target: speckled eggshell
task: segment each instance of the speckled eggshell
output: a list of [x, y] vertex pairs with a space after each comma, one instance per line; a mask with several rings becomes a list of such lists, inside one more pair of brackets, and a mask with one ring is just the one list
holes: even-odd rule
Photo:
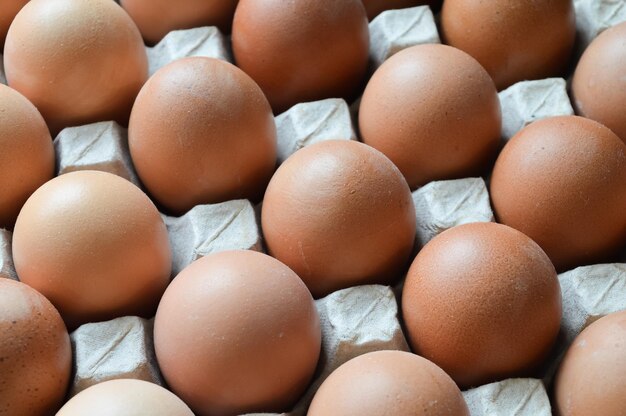
[[45, 122], [39, 112], [25, 97], [9, 87], [0, 84], [0, 228], [12, 228], [21, 208], [31, 194], [40, 186], [53, 177], [55, 165], [55, 155], [51, 137]]
[[183, 270], [174, 280], [165, 293], [159, 306], [155, 321], [155, 346], [158, 363], [169, 386], [200, 416], [238, 415], [247, 413], [285, 411], [300, 397], [314, 373], [320, 352], [321, 340], [320, 322], [312, 297], [299, 277], [285, 265], [267, 255], [251, 251], [226, 251], [202, 257]]
[[133, 162], [139, 176], [151, 195], [160, 203], [175, 214], [181, 214], [199, 204], [214, 203], [243, 198], [258, 199], [262, 195], [276, 165], [276, 129], [271, 109], [261, 90], [250, 77], [233, 65], [217, 59], [196, 57], [178, 60], [158, 71], [143, 87], [133, 108], [129, 128], [129, 146]]
[[29, 0], [3, 0], [0, 6], [0, 48], [4, 45], [5, 39], [10, 25], [17, 14], [21, 9]]
[[4, 52], [4, 65], [9, 85], [23, 94], [39, 109], [52, 131], [56, 133], [64, 127], [106, 120], [116, 120], [123, 124], [127, 123], [133, 101], [148, 76], [147, 55], [138, 29], [121, 7], [111, 0], [31, 0], [18, 14], [8, 32]]
[[423, 5], [428, 5], [433, 9], [437, 10], [441, 6], [442, 0], [362, 0], [367, 12], [368, 17], [371, 21], [378, 15], [384, 11], [394, 9], [400, 9], [413, 7]]
[[611, 130], [596, 122], [576, 115], [550, 118], [535, 122], [523, 129], [507, 143], [497, 160], [491, 179], [491, 198], [498, 221], [524, 232], [544, 249], [559, 271], [605, 259], [615, 253], [626, 240], [626, 146]]
[[567, 352], [560, 366], [555, 383], [555, 406], [560, 416], [590, 416], [594, 415], [613, 416], [623, 415], [626, 408], [626, 397], [624, 393], [626, 389], [626, 311], [609, 314], [593, 323], [582, 332], [574, 341]]
[[59, 314], [52, 304], [42, 295], [25, 284], [7, 279], [0, 279], [0, 354], [0, 414], [8, 416], [51, 415], [60, 407], [65, 396], [71, 373], [72, 354], [69, 335]]
[[367, 71], [369, 48], [369, 33], [367, 16], [361, 0], [263, 0], [240, 0], [234, 18], [232, 34], [232, 46], [236, 63], [257, 82], [268, 98], [275, 112], [279, 113], [298, 103], [334, 97], [353, 98], [361, 84]]
[[403, 173], [412, 190], [432, 180], [457, 178], [476, 175], [485, 169], [494, 156], [500, 140], [501, 126], [501, 111], [496, 89], [489, 75], [474, 58], [459, 50], [445, 45], [419, 45], [404, 50], [394, 55], [379, 68], [368, 83], [361, 101], [359, 113], [359, 125], [363, 142], [378, 149], [393, 161]]
[[479, 61], [493, 78], [498, 89], [503, 89], [519, 81], [561, 75], [568, 65], [575, 38], [575, 14], [572, 0], [489, 0], [445, 0], [441, 11], [441, 34], [444, 42], [467, 52]]
[[608, 127], [626, 143], [626, 115], [624, 111], [626, 107], [626, 21], [605, 31], [588, 46], [580, 60], [573, 76], [572, 85], [573, 102], [578, 114], [597, 121]]
[[73, 328], [83, 323], [106, 320], [128, 315], [152, 316], [170, 278], [171, 256], [166, 228], [156, 208], [145, 194], [129, 181], [109, 173], [90, 171], [79, 171], [62, 175], [44, 184], [30, 197], [19, 214], [14, 231], [12, 247], [14, 264], [20, 280], [41, 292], [57, 307], [69, 328]]
[[62, 407], [56, 416], [159, 416], [195, 416], [184, 402], [165, 388], [146, 381], [130, 379], [116, 379], [94, 385], [76, 395]]
[[221, 31], [229, 34], [233, 17], [238, 0], [180, 0], [176, 1], [166, 0], [121, 0], [120, 3], [137, 25], [145, 40], [149, 44], [154, 44], [158, 42], [169, 32], [173, 30], [183, 29], [206, 26], [218, 26]]
[[522, 233], [504, 225], [492, 223], [471, 223], [447, 230], [432, 240], [419, 252], [408, 273], [402, 296], [402, 312], [410, 342], [414, 352], [432, 361], [445, 371], [463, 388], [480, 385], [500, 379], [527, 375], [546, 358], [559, 332], [561, 316], [561, 293], [554, 266], [538, 245]]
[[376, 351], [356, 357], [342, 365], [327, 378], [318, 390], [306, 416], [378, 416], [382, 415], [391, 416], [450, 416], [469, 416], [469, 411], [459, 389], [451, 378], [441, 369], [431, 362], [414, 354], [400, 351]]
[[262, 208], [262, 228], [269, 253], [292, 268], [305, 282], [315, 297], [320, 297], [339, 289], [369, 283], [390, 283], [406, 266], [413, 247], [416, 227], [415, 212], [409, 188], [400, 171], [380, 152], [359, 142], [330, 140], [306, 147], [298, 151], [281, 165], [268, 186]]

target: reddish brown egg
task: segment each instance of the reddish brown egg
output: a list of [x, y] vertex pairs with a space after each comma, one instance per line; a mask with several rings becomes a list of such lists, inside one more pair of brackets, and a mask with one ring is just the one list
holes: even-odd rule
[[20, 416], [33, 415], [52, 415], [61, 405], [66, 393], [71, 372], [72, 355], [69, 335], [59, 313], [47, 299], [35, 290], [22, 283], [0, 278], [0, 364], [0, 414]]
[[217, 59], [195, 57], [178, 60], [160, 70], [149, 80], [141, 91], [133, 108], [129, 128], [129, 145], [133, 163], [143, 183], [154, 198], [174, 213], [181, 214], [198, 204], [214, 203], [237, 198], [260, 198], [274, 170], [276, 162], [276, 129], [270, 106], [259, 87], [242, 71], [233, 65]]
[[12, 245], [15, 267], [20, 280], [41, 292], [56, 306], [70, 329], [82, 323], [111, 319], [127, 315], [152, 316], [169, 281], [171, 266], [171, 256], [166, 228], [156, 208], [145, 194], [129, 181], [109, 173], [90, 171], [79, 171], [62, 175], [44, 184], [26, 202], [16, 222]]
[[269, 252], [296, 272], [304, 281], [315, 297], [320, 297], [339, 289], [369, 283], [390, 283], [405, 267], [413, 247], [416, 227], [415, 213], [410, 191], [400, 171], [380, 152], [362, 143], [351, 141], [326, 141], [301, 149], [283, 163], [270, 182], [264, 199], [262, 213], [262, 228]]
[[363, 141], [384, 153], [401, 170], [412, 190], [432, 180], [464, 177], [479, 174], [493, 157], [499, 144], [501, 129], [501, 114], [497, 92], [491, 78], [475, 59], [460, 50], [444, 45], [418, 45], [404, 50], [394, 55], [377, 70], [367, 85], [361, 101], [359, 113], [359, 125]]
[[0, 48], [4, 45], [5, 39], [10, 25], [17, 14], [21, 9], [29, 0], [3, 0], [0, 6]]
[[306, 416], [377, 416], [381, 415], [392, 416], [444, 416], [453, 415], [458, 416], [469, 415], [469, 411], [459, 389], [454, 382], [444, 371], [428, 360], [410, 353], [399, 351], [376, 351], [359, 356], [342, 365], [327, 378], [318, 390]]
[[143, 416], [147, 415], [154, 416], [194, 416], [192, 412], [184, 402], [166, 389], [155, 384], [140, 380], [128, 379], [116, 379], [94, 385], [76, 395], [63, 406], [55, 416]]
[[441, 16], [441, 34], [445, 43], [465, 51], [477, 59], [493, 78], [498, 89], [503, 89], [519, 81], [544, 78], [561, 74], [567, 67], [575, 38], [575, 14], [572, 0], [493, 0], [489, 1], [477, 0], [444, 0]]
[[23, 96], [9, 87], [0, 84], [0, 228], [12, 228], [21, 208], [31, 194], [40, 186], [53, 177], [55, 165], [55, 155], [51, 137], [45, 122], [35, 107]]
[[17, 15], [7, 35], [4, 53], [4, 60], [6, 75], [9, 85], [25, 95], [40, 111], [54, 133], [67, 126], [114, 119], [126, 124], [134, 99], [148, 75], [147, 57], [141, 36], [135, 24], [119, 5], [110, 0], [31, 0]]
[[298, 103], [333, 97], [353, 97], [361, 85], [367, 69], [369, 49], [369, 33], [367, 16], [361, 0], [292, 0], [287, 2], [283, 0], [240, 0], [234, 18], [232, 34], [232, 44], [236, 64], [252, 77], [261, 87], [275, 111], [279, 113]]
[[591, 415], [616, 416], [623, 415], [626, 408], [626, 397], [624, 393], [626, 389], [626, 310], [608, 315], [591, 324], [576, 338], [564, 357], [555, 381], [555, 395], [556, 409], [560, 416]]
[[402, 311], [411, 346], [415, 352], [437, 364], [463, 388], [509, 377], [527, 375], [546, 358], [558, 334], [561, 316], [561, 292], [554, 267], [547, 256], [536, 243], [522, 233], [504, 225], [492, 223], [471, 223], [447, 230], [432, 240], [419, 252], [408, 273], [402, 295]]
[[424, 5], [429, 5], [432, 9], [437, 9], [441, 6], [442, 0], [362, 0], [363, 3], [366, 9], [369, 20], [373, 20], [376, 16], [384, 11], [392, 9], [400, 9]]
[[558, 270], [562, 271], [572, 267], [601, 260], [615, 253], [626, 240], [626, 145], [610, 130], [597, 122], [577, 116], [565, 116], [545, 119], [535, 122], [522, 130], [506, 145], [497, 160], [491, 180], [491, 198], [498, 221], [520, 230], [539, 244], [552, 260]]
[[588, 46], [581, 58], [575, 71], [572, 82], [573, 101], [578, 114], [597, 121], [608, 127], [626, 143], [626, 116], [623, 111], [626, 106], [626, 21], [605, 31]]
[[149, 44], [157, 44], [169, 31], [205, 26], [218, 26], [224, 33], [229, 33], [238, 0], [180, 0], [176, 1], [166, 0], [121, 0], [120, 3], [137, 25], [145, 40]]
[[319, 318], [312, 298], [306, 287], [296, 274], [282, 263], [266, 255], [251, 251], [226, 251], [204, 257], [184, 269], [174, 280], [165, 293], [159, 306], [155, 321], [155, 347], [159, 365], [168, 384], [199, 416], [233, 415], [287, 410], [303, 392], [314, 373], [320, 352], [321, 338]]

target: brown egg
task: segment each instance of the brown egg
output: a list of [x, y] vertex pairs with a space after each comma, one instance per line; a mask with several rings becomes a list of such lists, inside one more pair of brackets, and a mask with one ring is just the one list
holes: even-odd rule
[[44, 184], [27, 201], [18, 217], [13, 236], [13, 258], [19, 279], [41, 292], [56, 306], [70, 329], [83, 323], [105, 320], [127, 315], [152, 316], [169, 281], [171, 266], [171, 256], [166, 228], [157, 210], [146, 195], [129, 181], [109, 173], [90, 171], [80, 171], [62, 175]]
[[20, 210], [27, 199], [37, 188], [54, 176], [55, 160], [55, 155], [51, 137], [45, 122], [35, 107], [24, 97], [13, 89], [0, 84], [0, 228], [12, 228]]
[[39, 109], [52, 131], [56, 132], [68, 126], [113, 119], [126, 124], [134, 99], [148, 75], [147, 57], [140, 33], [130, 18], [119, 5], [110, 0], [31, 0], [18, 14], [10, 28], [6, 39], [4, 60], [6, 75], [9, 85], [23, 94]]
[[380, 152], [362, 143], [351, 141], [326, 141], [301, 149], [283, 163], [270, 182], [264, 199], [262, 213], [262, 228], [269, 252], [296, 272], [304, 281], [315, 297], [320, 297], [339, 289], [369, 283], [390, 283], [405, 267], [413, 248], [416, 226], [415, 212], [409, 188], [399, 170]]
[[192, 412], [184, 402], [166, 389], [155, 384], [140, 380], [128, 379], [117, 379], [100, 383], [80, 392], [65, 404], [55, 416], [147, 416], [194, 416]]
[[607, 30], [594, 40], [585, 51], [579, 62], [573, 77], [572, 86], [573, 101], [578, 114], [597, 121], [608, 127], [626, 143], [626, 116], [623, 111], [626, 106], [626, 22], [625, 22]]
[[590, 416], [594, 415], [611, 416], [622, 416], [626, 407], [626, 397], [624, 393], [626, 389], [626, 311], [609, 314], [593, 323], [588, 327], [576, 338], [564, 357], [555, 381], [555, 395], [556, 409], [560, 416]]
[[401, 9], [423, 5], [427, 5], [436, 10], [441, 6], [442, 0], [362, 0], [363, 3], [366, 9], [369, 20], [373, 20], [378, 15], [384, 11], [392, 9]]
[[498, 221], [520, 230], [539, 244], [551, 259], [559, 271], [604, 259], [618, 250], [626, 240], [626, 145], [607, 128], [594, 121], [574, 116], [565, 116], [545, 119], [535, 122], [522, 130], [505, 146], [496, 163], [491, 180], [491, 198]]
[[489, 1], [477, 0], [444, 0], [441, 16], [441, 35], [445, 43], [465, 51], [477, 59], [493, 78], [498, 89], [503, 89], [519, 81], [561, 75], [568, 65], [575, 38], [575, 14], [572, 0], [493, 0]]
[[369, 33], [367, 16], [361, 0], [292, 0], [287, 2], [283, 0], [240, 0], [234, 18], [232, 33], [232, 45], [236, 64], [257, 81], [277, 114], [298, 103], [334, 97], [350, 98], [355, 95], [363, 80], [367, 70], [369, 49]]
[[221, 31], [229, 33], [238, 0], [180, 0], [176, 1], [166, 0], [120, 0], [120, 3], [137, 25], [145, 40], [149, 44], [156, 44], [168, 33], [173, 30], [184, 29], [206, 26], [218, 26]]
[[69, 335], [59, 314], [52, 304], [42, 295], [25, 284], [11, 280], [0, 278], [0, 362], [0, 414], [10, 416], [51, 415], [60, 407], [65, 396], [71, 372], [72, 355]]
[[309, 416], [378, 416], [382, 415], [391, 416], [446, 416], [453, 415], [458, 416], [469, 415], [469, 411], [459, 389], [454, 382], [444, 371], [428, 360], [410, 353], [399, 351], [377, 351], [362, 355], [352, 359], [341, 366], [326, 379], [317, 392], [307, 414]]
[[460, 50], [444, 45], [419, 45], [404, 50], [394, 55], [377, 70], [367, 85], [361, 101], [359, 113], [359, 125], [363, 141], [379, 150], [392, 160], [404, 175], [412, 190], [432, 180], [465, 177], [479, 174], [493, 157], [500, 141], [501, 125], [501, 113], [497, 92], [490, 77], [475, 59]]
[[260, 89], [249, 76], [233, 65], [216, 59], [195, 57], [178, 60], [159, 70], [146, 84], [138, 96], [132, 111], [129, 129], [129, 146], [134, 165], [143, 183], [154, 198], [174, 213], [181, 214], [199, 204], [213, 203], [242, 198], [259, 199], [274, 170], [276, 162], [276, 129], [270, 106]]
[[402, 311], [409, 340], [414, 352], [432, 361], [443, 369], [463, 388], [510, 377], [527, 375], [546, 358], [559, 331], [561, 316], [561, 293], [555, 270], [549, 259], [539, 246], [524, 234], [504, 225], [492, 223], [471, 223], [447, 230], [429, 242], [418, 254], [408, 273], [402, 295]]
[[314, 373], [320, 352], [321, 336], [319, 319], [312, 297], [299, 277], [285, 265], [266, 255], [251, 251], [226, 251], [204, 257], [196, 261], [182, 271], [167, 289], [159, 306], [155, 321], [155, 345], [158, 363], [169, 386], [200, 416], [235, 415], [265, 411], [269, 412], [287, 410], [303, 392]]
[[0, 6], [0, 48], [4, 45], [5, 39], [10, 25], [17, 14], [21, 9], [29, 0], [3, 0]]

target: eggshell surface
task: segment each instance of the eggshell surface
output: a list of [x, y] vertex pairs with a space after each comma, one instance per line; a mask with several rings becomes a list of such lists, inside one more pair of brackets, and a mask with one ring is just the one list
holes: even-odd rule
[[391, 416], [419, 415], [439, 416], [450, 415], [469, 416], [469, 411], [459, 389], [451, 378], [442, 370], [434, 364], [423, 358], [410, 353], [399, 351], [377, 351], [358, 356], [342, 365], [327, 378], [317, 392], [307, 414], [309, 416], [351, 416], [355, 415], [368, 416], [386, 415]]
[[158, 43], [166, 34], [173, 30], [183, 29], [206, 26], [218, 26], [222, 32], [229, 33], [233, 17], [238, 0], [180, 0], [173, 2], [169, 0], [121, 0], [120, 3], [136, 24], [148, 44]]
[[606, 30], [588, 46], [580, 60], [573, 76], [572, 85], [573, 102], [578, 114], [597, 121], [608, 127], [626, 143], [626, 117], [623, 110], [626, 106], [626, 21]]
[[73, 328], [83, 323], [100, 321], [128, 315], [152, 316], [169, 280], [171, 267], [171, 255], [166, 228], [158, 212], [147, 196], [129, 181], [108, 173], [92, 171], [79, 171], [62, 175], [46, 183], [29, 198], [19, 215], [13, 235], [13, 260], [20, 280], [41, 292], [57, 307], [69, 328]]
[[319, 318], [312, 298], [305, 285], [292, 270], [275, 259], [263, 254], [251, 251], [226, 251], [202, 257], [186, 268], [176, 277], [163, 296], [155, 320], [155, 346], [158, 362], [169, 387], [200, 416], [235, 415], [258, 412], [285, 411], [300, 397], [314, 373], [320, 352], [321, 338]]
[[527, 375], [546, 358], [558, 334], [561, 317], [561, 293], [555, 270], [549, 259], [539, 246], [524, 234], [504, 225], [492, 223], [472, 223], [449, 229], [433, 239], [419, 252], [409, 270], [402, 294], [402, 311], [410, 343], [414, 352], [438, 365], [463, 388], [471, 387], [506, 378]]
[[626, 389], [626, 311], [621, 311], [606, 316], [593, 323], [588, 327], [576, 338], [567, 352], [561, 364], [555, 383], [555, 393], [556, 409], [561, 416], [580, 416], [593, 415], [616, 416], [624, 414], [626, 406], [626, 398], [623, 393]]
[[566, 69], [575, 39], [575, 13], [572, 0], [494, 0], [490, 1], [476, 0], [445, 0], [441, 12], [441, 35], [445, 43], [465, 51], [477, 59], [493, 78], [499, 91], [519, 81], [533, 79], [539, 79], [558, 75]]
[[4, 45], [5, 39], [10, 25], [17, 14], [21, 9], [29, 0], [4, 0], [0, 6], [0, 47]]
[[168, 390], [155, 384], [140, 380], [128, 379], [116, 379], [97, 384], [81, 392], [66, 403], [55, 416], [82, 416], [86, 415], [95, 416], [143, 416], [147, 415], [154, 416], [194, 416], [193, 413], [185, 403]]
[[577, 116], [563, 116], [550, 118], [535, 122], [523, 129], [507, 143], [496, 162], [491, 180], [491, 198], [498, 221], [521, 231], [538, 243], [549, 256], [558, 270], [563, 271], [573, 267], [598, 261], [614, 254], [626, 240], [626, 145], [610, 130], [597, 122]]
[[276, 164], [276, 128], [270, 107], [261, 90], [250, 77], [233, 65], [216, 59], [196, 57], [178, 60], [158, 71], [146, 84], [138, 96], [132, 112], [129, 128], [129, 146], [133, 162], [139, 176], [151, 195], [159, 202], [175, 214], [181, 214], [199, 204], [214, 203], [243, 198], [258, 199], [262, 195]]
[[0, 362], [0, 415], [15, 416], [50, 415], [54, 413], [61, 405], [67, 389], [71, 372], [72, 355], [69, 336], [63, 321], [55, 308], [45, 297], [25, 284], [7, 279], [0, 279]]
[[474, 58], [459, 50], [445, 45], [419, 45], [404, 50], [394, 55], [377, 70], [367, 85], [360, 104], [359, 125], [363, 142], [381, 151], [402, 171], [412, 190], [432, 180], [465, 177], [478, 174], [486, 167], [494, 155], [499, 143], [501, 130], [501, 113], [496, 89], [489, 75]]
[[21, 208], [31, 194], [40, 186], [53, 177], [55, 165], [55, 155], [51, 137], [45, 122], [35, 107], [24, 97], [13, 89], [0, 84], [0, 228], [12, 228]]
[[121, 7], [111, 0], [31, 0], [18, 14], [8, 32], [4, 52], [4, 63], [8, 84], [28, 98], [39, 110], [54, 134], [65, 127], [99, 121], [116, 120], [123, 124], [127, 123], [133, 101], [148, 75], [147, 55], [138, 29]]
[[367, 283], [388, 283], [398, 276], [407, 263], [414, 244], [416, 225], [415, 212], [409, 188], [400, 171], [380, 152], [359, 142], [330, 140], [312, 145], [299, 150], [282, 164], [270, 182], [264, 199], [262, 213], [262, 228], [269, 253], [292, 268], [304, 281], [315, 297], [320, 297], [339, 289]]
[[353, 98], [362, 82], [367, 70], [369, 49], [369, 33], [367, 16], [361, 0], [294, 0], [286, 2], [282, 0], [240, 0], [234, 18], [232, 34], [232, 46], [236, 63], [257, 82], [264, 92], [276, 113], [281, 113], [297, 103], [337, 97]]

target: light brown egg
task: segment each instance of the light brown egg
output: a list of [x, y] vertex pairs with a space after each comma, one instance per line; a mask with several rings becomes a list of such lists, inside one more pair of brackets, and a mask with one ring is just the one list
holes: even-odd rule
[[171, 266], [171, 255], [166, 228], [156, 208], [145, 194], [129, 181], [109, 173], [90, 171], [80, 171], [62, 175], [44, 184], [27, 201], [18, 217], [13, 236], [13, 258], [19, 279], [41, 292], [57, 307], [69, 328], [73, 328], [83, 323], [105, 320], [128, 315], [151, 317], [169, 281]]
[[12, 228], [21, 208], [31, 194], [40, 186], [54, 176], [55, 160], [55, 155], [51, 137], [45, 122], [35, 107], [24, 97], [13, 89], [0, 84], [0, 228]]
[[7, 33], [10, 25], [17, 14], [21, 9], [29, 0], [3, 0], [0, 6], [0, 48], [2, 48], [4, 44]]
[[148, 76], [147, 58], [141, 35], [133, 22], [120, 6], [111, 0], [31, 0], [18, 14], [8, 32], [4, 52], [4, 65], [9, 85], [25, 95], [39, 110], [54, 133], [68, 126], [113, 119], [126, 124], [135, 97]]
[[444, 371], [428, 360], [410, 353], [399, 351], [377, 351], [362, 355], [352, 359], [341, 366], [326, 379], [317, 392], [307, 414], [309, 416], [378, 416], [382, 415], [391, 416], [447, 416], [451, 415], [458, 416], [469, 415], [469, 411], [459, 389], [454, 382]]
[[626, 149], [626, 145], [609, 129], [594, 121], [576, 115], [550, 118], [535, 122], [522, 130], [505, 146], [496, 163], [491, 180], [491, 198], [498, 221], [520, 230], [539, 244], [551, 259], [559, 271], [602, 260], [614, 254], [626, 240]]
[[519, 81], [561, 75], [568, 65], [575, 38], [575, 13], [572, 0], [489, 0], [445, 0], [441, 13], [441, 34], [444, 42], [467, 52], [481, 63], [493, 78], [498, 89], [503, 89]]
[[623, 415], [626, 408], [626, 397], [624, 393], [626, 389], [626, 311], [609, 314], [593, 323], [582, 332], [574, 341], [567, 352], [560, 366], [555, 383], [555, 394], [556, 410], [560, 416], [591, 416], [595, 415], [612, 416], [618, 416]]
[[236, 63], [257, 82], [267, 97], [275, 112], [279, 113], [298, 103], [334, 97], [353, 98], [361, 84], [367, 71], [369, 48], [369, 33], [367, 16], [361, 0], [264, 0], [240, 0], [234, 18], [232, 34], [232, 45]]
[[168, 33], [173, 30], [184, 29], [206, 26], [218, 26], [222, 32], [229, 33], [238, 0], [180, 0], [176, 1], [166, 0], [120, 0], [120, 3], [137, 25], [145, 41], [149, 44], [156, 44]]
[[306, 287], [296, 274], [285, 265], [267, 255], [251, 251], [226, 251], [204, 257], [196, 261], [182, 271], [167, 289], [159, 306], [155, 321], [155, 345], [158, 363], [169, 386], [200, 416], [225, 416], [259, 412], [286, 411], [300, 397], [314, 373], [320, 352], [321, 338], [319, 318], [312, 298]]
[[65, 396], [71, 373], [72, 355], [69, 335], [59, 314], [52, 304], [42, 295], [25, 284], [11, 280], [0, 278], [0, 362], [0, 414], [10, 416], [51, 415], [60, 407]]
[[361, 101], [359, 113], [359, 125], [363, 142], [381, 151], [401, 170], [412, 190], [432, 180], [466, 177], [479, 174], [493, 158], [500, 140], [501, 126], [501, 111], [496, 89], [489, 75], [474, 58], [459, 50], [445, 45], [419, 45], [404, 50], [394, 55], [377, 70], [367, 85]]
[[400, 171], [380, 152], [359, 142], [333, 140], [315, 144], [298, 151], [281, 165], [268, 186], [262, 208], [262, 227], [268, 250], [272, 255], [292, 268], [304, 281], [315, 297], [320, 297], [339, 289], [369, 283], [389, 283], [399, 276], [408, 262], [414, 243], [416, 224], [415, 212], [409, 188]]
[[384, 11], [394, 9], [400, 9], [419, 6], [422, 5], [428, 5], [433, 9], [438, 10], [442, 2], [441, 0], [362, 0], [367, 12], [369, 20], [373, 20], [378, 15]]
[[56, 415], [57, 416], [174, 416], [195, 416], [184, 402], [168, 390], [155, 384], [140, 380], [128, 379], [117, 379], [100, 383], [80, 392], [65, 404]]
[[522, 233], [504, 225], [492, 223], [471, 223], [447, 230], [432, 240], [419, 252], [408, 273], [402, 296], [402, 312], [410, 342], [414, 352], [432, 361], [445, 371], [463, 388], [479, 385], [504, 378], [527, 375], [546, 358], [558, 334], [561, 317], [561, 293], [554, 266], [538, 245]]
[[199, 204], [214, 203], [241, 198], [260, 199], [273, 172], [276, 162], [276, 129], [270, 106], [260, 89], [249, 76], [233, 65], [216, 59], [196, 57], [178, 60], [160, 70], [149, 80], [141, 91], [133, 108], [129, 128], [129, 146], [133, 162], [139, 176], [151, 195], [160, 203], [176, 214], [181, 214]]
[[578, 114], [597, 121], [608, 127], [626, 143], [626, 116], [624, 112], [626, 105], [626, 21], [605, 31], [588, 46], [581, 58], [575, 71], [572, 82], [572, 88], [573, 102]]

